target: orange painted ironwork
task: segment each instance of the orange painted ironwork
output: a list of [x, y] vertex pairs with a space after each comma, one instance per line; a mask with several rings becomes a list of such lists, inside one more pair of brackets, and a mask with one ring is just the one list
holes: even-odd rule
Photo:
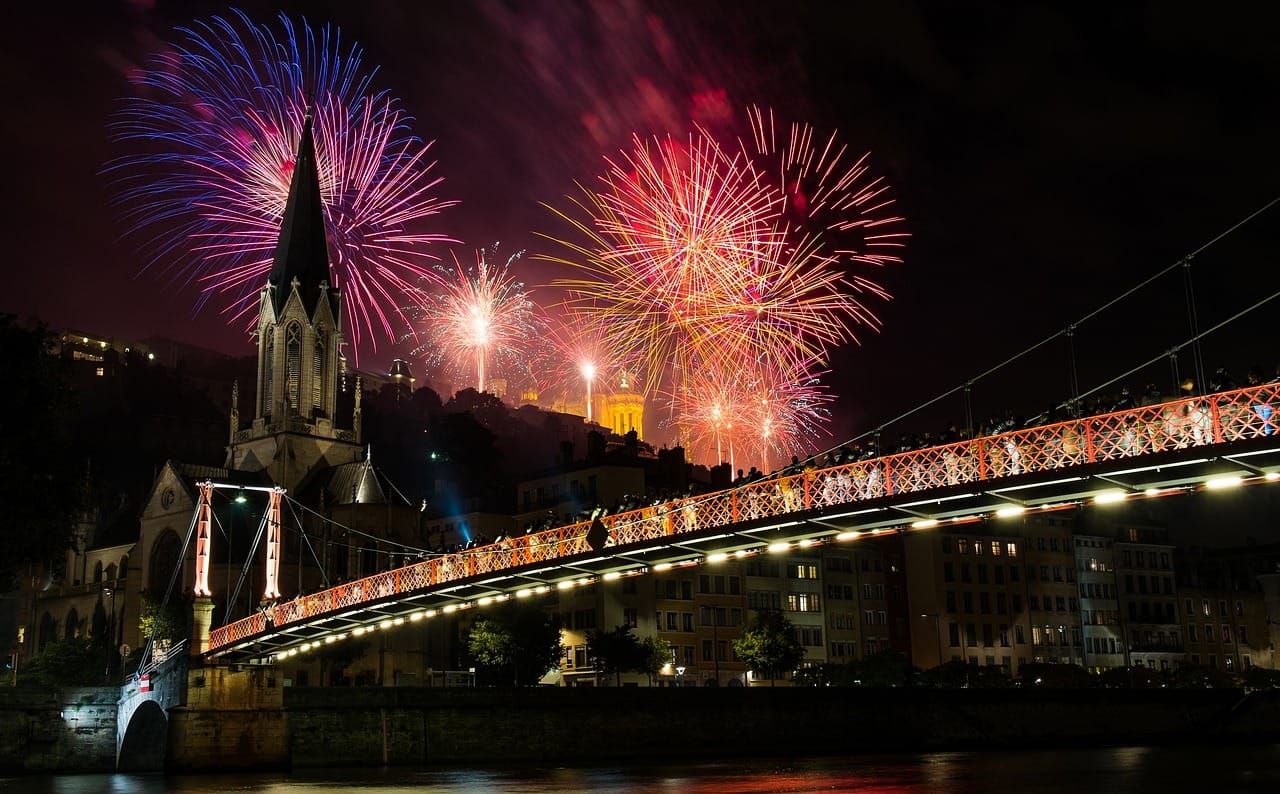
[[264, 596], [265, 600], [274, 600], [281, 596], [278, 586], [280, 559], [280, 555], [282, 551], [281, 536], [281, 498], [284, 490], [277, 487], [270, 492], [267, 518], [266, 535], [266, 567]]
[[211, 558], [211, 497], [213, 489], [212, 482], [206, 481], [198, 484], [199, 492], [199, 502], [197, 506], [194, 595], [198, 597], [206, 597], [212, 595], [208, 587]]
[[[1274, 383], [1062, 422], [752, 482], [734, 488], [603, 517], [610, 545], [621, 546], [753, 520], [884, 497], [1023, 475], [1064, 470], [1083, 465], [1181, 449], [1280, 435], [1280, 384]], [[381, 573], [277, 605], [268, 610], [274, 626], [280, 626], [447, 583], [525, 565], [540, 564], [593, 552], [586, 540], [589, 520], [538, 532], [473, 549], [435, 557], [392, 572]], [[212, 631], [210, 644], [213, 651], [266, 630], [261, 613]]]

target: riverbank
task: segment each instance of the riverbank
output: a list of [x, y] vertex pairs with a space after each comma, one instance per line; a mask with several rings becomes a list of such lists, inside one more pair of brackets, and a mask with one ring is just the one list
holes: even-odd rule
[[[234, 769], [236, 759], [173, 750], [197, 725], [213, 746], [238, 748], [240, 758], [274, 747], [260, 767], [276, 769], [398, 765], [571, 764], [679, 759], [844, 755], [951, 750], [1280, 742], [1280, 691], [1245, 693], [1239, 690], [960, 690], [835, 688], [687, 689], [614, 688], [580, 689], [290, 688], [283, 690], [283, 709], [239, 709], [191, 711], [186, 707], [169, 709], [168, 772]], [[61, 691], [0, 689], [0, 771], [9, 773], [110, 771], [115, 765], [116, 689], [91, 688]], [[260, 734], [269, 723], [276, 732], [283, 721], [285, 740]]]

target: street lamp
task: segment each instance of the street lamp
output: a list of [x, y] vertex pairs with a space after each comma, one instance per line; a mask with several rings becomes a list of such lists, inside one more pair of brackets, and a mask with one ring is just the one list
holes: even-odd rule
[[919, 616], [923, 618], [933, 617], [935, 624], [935, 637], [937, 645], [938, 666], [943, 665], [943, 651], [940, 621], [940, 615], [937, 613], [924, 613]]
[[102, 594], [110, 598], [110, 618], [108, 632], [108, 641], [104, 643], [106, 650], [106, 664], [104, 670], [104, 684], [110, 684], [111, 679], [110, 670], [113, 649], [115, 645], [116, 634], [115, 621], [116, 623], [115, 602], [115, 588], [102, 588]]
[[686, 666], [676, 666], [677, 682], [677, 687], [683, 687], [683, 678], [685, 674], [686, 670]]

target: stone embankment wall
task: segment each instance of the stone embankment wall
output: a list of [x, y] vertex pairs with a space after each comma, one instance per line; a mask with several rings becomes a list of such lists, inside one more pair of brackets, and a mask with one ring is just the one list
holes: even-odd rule
[[[206, 678], [190, 690], [187, 705], [168, 710], [168, 771], [400, 764], [554, 763], [776, 755], [814, 755], [971, 748], [1280, 741], [1280, 691], [1246, 695], [1236, 690], [1170, 691], [1073, 690], [964, 691], [828, 689], [588, 689], [276, 688], [266, 672], [248, 674], [206, 671]], [[88, 772], [114, 769], [117, 688], [55, 690], [0, 688], [0, 772]]]
[[58, 690], [0, 687], [0, 772], [84, 772], [113, 770], [115, 765], [116, 715], [120, 688], [110, 687], [71, 688]]
[[165, 759], [165, 770], [189, 772], [287, 768], [289, 764], [287, 714], [282, 708], [282, 689], [277, 685], [274, 670], [267, 668], [204, 667], [188, 672], [185, 705], [168, 709], [168, 742]]
[[520, 689], [285, 689], [291, 761], [294, 767], [363, 764], [574, 762], [655, 758], [846, 754], [874, 751], [1119, 744], [1280, 740], [1280, 692], [1245, 694], [1235, 690], [1173, 691], [1062, 690], [963, 691], [827, 689]]

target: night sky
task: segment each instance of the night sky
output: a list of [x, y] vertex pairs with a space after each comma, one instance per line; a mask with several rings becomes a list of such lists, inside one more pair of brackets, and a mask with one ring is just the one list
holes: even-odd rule
[[[400, 96], [419, 136], [435, 140], [441, 196], [462, 202], [439, 217], [440, 230], [466, 242], [459, 253], [500, 240], [504, 250], [528, 249], [523, 279], [536, 287], [550, 276], [531, 256], [547, 246], [533, 232], [556, 230], [541, 201], [562, 207], [576, 180], [590, 181], [633, 132], [686, 134], [690, 123], [761, 103], [871, 153], [872, 169], [887, 176], [912, 237], [903, 264], [872, 274], [895, 298], [878, 309], [885, 327], [832, 361], [836, 436], [865, 429], [953, 387], [1073, 323], [1183, 257], [1280, 195], [1280, 64], [1273, 43], [1280, 9], [1252, 7], [1234, 12], [1203, 4], [1079, 4], [640, 2], [548, 2], [238, 3], [261, 23], [283, 10], [317, 24], [332, 22], [380, 68], [374, 83]], [[172, 28], [228, 9], [223, 4], [100, 1], [69, 12], [30, 2], [6, 24], [0, 62], [9, 108], [1, 130], [11, 181], [0, 311], [123, 338], [165, 335], [238, 355], [253, 352], [243, 333], [209, 310], [192, 317], [196, 289], [176, 287], [145, 271], [113, 208], [103, 164], [122, 153], [107, 130], [111, 111], [132, 89], [125, 75], [175, 36]], [[1072, 338], [1081, 388], [1088, 389], [1188, 338], [1189, 321], [1180, 273], [1082, 325]], [[1276, 292], [1280, 205], [1197, 256], [1192, 272], [1199, 328], [1204, 329]], [[974, 387], [974, 412], [981, 417], [1010, 407], [1028, 415], [1069, 394], [1070, 355], [1065, 336]], [[1274, 370], [1274, 304], [1204, 341], [1205, 366], [1229, 365], [1238, 381], [1250, 363]], [[958, 395], [906, 425], [922, 431], [964, 417]], [[1172, 368], [1164, 361], [1124, 382], [1157, 380], [1168, 394]], [[398, 351], [383, 346], [370, 366], [381, 366]]]

